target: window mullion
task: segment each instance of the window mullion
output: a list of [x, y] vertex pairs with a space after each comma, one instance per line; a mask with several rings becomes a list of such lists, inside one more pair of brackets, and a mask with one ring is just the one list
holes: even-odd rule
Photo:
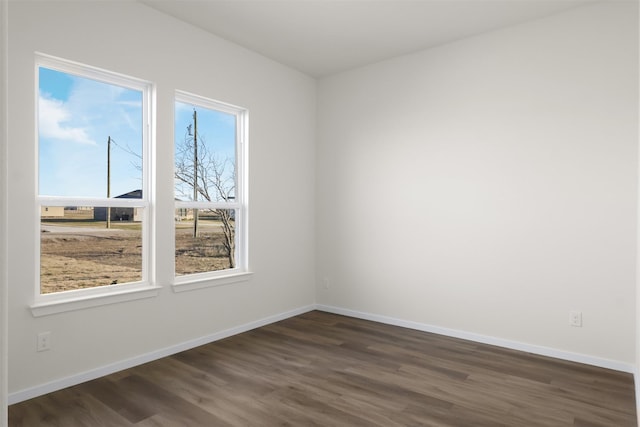
[[38, 196], [38, 203], [42, 206], [76, 206], [99, 207], [136, 207], [145, 208], [149, 206], [149, 202], [145, 199], [106, 198], [102, 199], [88, 198], [74, 198], [47, 196]]

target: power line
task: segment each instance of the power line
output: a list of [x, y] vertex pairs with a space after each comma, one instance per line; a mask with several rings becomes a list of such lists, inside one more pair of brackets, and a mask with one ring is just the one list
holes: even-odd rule
[[127, 145], [126, 148], [119, 145], [112, 137], [110, 142], [125, 152], [134, 156], [140, 159], [142, 159], [142, 156], [134, 151]]

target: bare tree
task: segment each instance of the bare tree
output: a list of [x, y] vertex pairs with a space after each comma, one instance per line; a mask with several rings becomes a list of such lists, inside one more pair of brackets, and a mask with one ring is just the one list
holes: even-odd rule
[[[175, 158], [175, 176], [178, 193], [187, 194], [193, 194], [194, 178], [196, 182], [196, 191], [199, 200], [212, 202], [233, 201], [235, 197], [236, 181], [235, 163], [226, 158], [222, 159], [209, 149], [203, 136], [197, 134], [197, 162], [194, 162], [194, 145], [196, 141], [193, 136], [186, 134], [183, 142], [176, 147]], [[224, 237], [223, 244], [231, 268], [235, 268], [235, 216], [232, 209], [215, 209], [214, 214], [219, 217]], [[194, 177], [194, 164], [197, 172]]]

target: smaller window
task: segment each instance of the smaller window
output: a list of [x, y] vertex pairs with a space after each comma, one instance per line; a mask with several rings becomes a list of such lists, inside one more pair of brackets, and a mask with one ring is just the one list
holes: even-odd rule
[[246, 184], [243, 177], [245, 157], [247, 113], [244, 109], [180, 92], [176, 95], [175, 110], [175, 167], [174, 172], [175, 188], [175, 272], [178, 282], [242, 272], [246, 271], [247, 263], [246, 250]]

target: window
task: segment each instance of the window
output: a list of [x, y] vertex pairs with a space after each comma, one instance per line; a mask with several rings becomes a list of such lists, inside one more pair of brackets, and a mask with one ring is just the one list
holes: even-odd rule
[[175, 277], [174, 290], [179, 291], [248, 280], [247, 232], [246, 150], [247, 110], [182, 92], [177, 93], [175, 101], [175, 168], [161, 173], [173, 174], [175, 187], [174, 230], [158, 230], [155, 226], [153, 186], [154, 150], [151, 140], [152, 85], [144, 81], [43, 55], [36, 54], [37, 95], [36, 106], [38, 188], [36, 198], [38, 214], [37, 283], [32, 313], [37, 316], [157, 295], [158, 288], [152, 266], [156, 264], [153, 233], [175, 233]]
[[176, 95], [175, 110], [175, 146], [174, 153], [175, 167], [174, 171], [175, 189], [175, 271], [177, 284], [195, 280], [246, 272], [247, 261], [245, 236], [246, 232], [246, 192], [244, 180], [247, 112], [243, 109], [189, 94], [180, 92]]
[[48, 301], [58, 293], [85, 292], [79, 289], [100, 288], [100, 292], [109, 292], [127, 287], [141, 287], [149, 285], [150, 231], [150, 149], [149, 136], [150, 84], [139, 80], [40, 55], [37, 59], [37, 122], [38, 165], [39, 253], [39, 279], [36, 302]]

